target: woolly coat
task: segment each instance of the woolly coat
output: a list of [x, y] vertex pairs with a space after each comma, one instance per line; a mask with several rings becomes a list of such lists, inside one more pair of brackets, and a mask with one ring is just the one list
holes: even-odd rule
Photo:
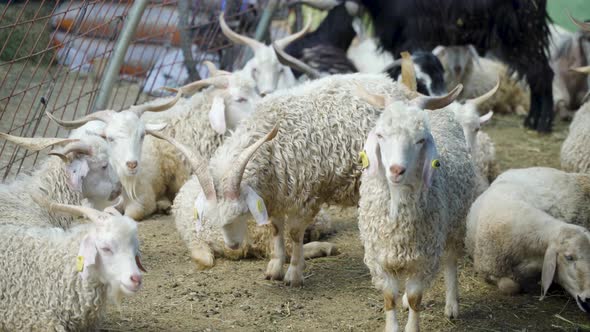
[[[468, 152], [461, 126], [456, 121], [453, 113], [447, 110], [438, 110], [430, 113], [430, 128], [439, 153], [441, 167], [434, 171], [432, 184], [428, 190], [415, 192], [405, 188], [399, 192], [400, 200], [396, 204], [392, 201], [388, 181], [382, 172], [374, 176], [370, 176], [365, 172], [361, 178], [359, 209], [359, 223], [360, 237], [365, 249], [365, 263], [370, 269], [374, 283], [378, 288], [383, 290], [389, 275], [394, 275], [403, 280], [410, 277], [420, 278], [426, 286], [430, 284], [439, 268], [441, 257], [445, 251], [452, 251], [458, 254], [462, 253], [464, 230], [464, 221], [470, 205], [475, 195], [475, 172], [473, 162]], [[393, 208], [397, 209], [396, 217], [389, 216]]]
[[[296, 213], [315, 215], [323, 203], [345, 206], [354, 206], [358, 203], [359, 171], [358, 154], [362, 149], [366, 137], [381, 112], [354, 95], [357, 82], [373, 93], [389, 94], [395, 100], [407, 100], [408, 90], [382, 74], [346, 74], [331, 76], [305, 83], [294, 88], [277, 92], [264, 98], [253, 115], [242, 123], [215, 153], [210, 161], [209, 169], [214, 179], [221, 179], [233, 164], [227, 160], [232, 160], [247, 147], [266, 134], [278, 123], [280, 131], [273, 140], [262, 145], [252, 157], [245, 170], [242, 183], [248, 185], [262, 197], [270, 217]], [[203, 248], [205, 242], [218, 249], [222, 245], [220, 231], [205, 219], [202, 230], [197, 233], [195, 226], [194, 203], [202, 189], [194, 177], [178, 193], [173, 207], [178, 230], [189, 248]], [[265, 242], [263, 250], [251, 249], [258, 253], [268, 252]]]
[[566, 171], [573, 172], [590, 173], [590, 102], [586, 102], [575, 114], [569, 129], [569, 133], [562, 145], [561, 150], [561, 168]]
[[509, 170], [500, 175], [485, 193], [478, 197], [471, 208], [467, 220], [467, 229], [465, 242], [468, 253], [473, 257], [475, 270], [489, 276], [506, 277], [519, 281], [533, 270], [540, 273], [544, 254], [550, 238], [556, 235], [555, 230], [559, 229], [564, 222], [590, 227], [590, 175], [566, 173], [559, 170], [542, 167], [533, 168]]
[[3, 253], [0, 258], [0, 298], [0, 331], [78, 331], [95, 329], [104, 310], [107, 297], [107, 287], [98, 281], [91, 273], [86, 281], [80, 278], [76, 269], [76, 257], [82, 240], [92, 226], [92, 224], [76, 226], [67, 231], [56, 228], [32, 228], [13, 225], [0, 225], [0, 252]]
[[[142, 150], [142, 169], [138, 179], [136, 191], [139, 197], [137, 203], [129, 199], [126, 203], [126, 214], [136, 220], [140, 220], [157, 211], [159, 207], [157, 201], [168, 201], [162, 208], [169, 207], [176, 194], [189, 178], [190, 174], [190, 166], [182, 154], [167, 142], [147, 135]], [[180, 105], [183, 109], [189, 107], [192, 109], [171, 112], [169, 117], [154, 118], [169, 123], [163, 131], [165, 135], [172, 137], [189, 147], [193, 151], [198, 152], [204, 158], [209, 159], [213, 153], [223, 141], [225, 135], [220, 135], [211, 127], [208, 116], [209, 110], [213, 101], [213, 96], [209, 90], [191, 97], [190, 103], [184, 102]]]
[[478, 150], [474, 158], [475, 165], [478, 172], [480, 174], [483, 176], [488, 184], [492, 182], [498, 176], [499, 172], [499, 168], [496, 161], [495, 147], [494, 143], [488, 134], [483, 131], [478, 132], [476, 137], [478, 146]]

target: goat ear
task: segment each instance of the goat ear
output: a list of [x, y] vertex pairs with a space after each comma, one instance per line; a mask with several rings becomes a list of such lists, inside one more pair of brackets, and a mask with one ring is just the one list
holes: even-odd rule
[[210, 123], [212, 127], [217, 133], [221, 135], [225, 134], [226, 130], [225, 111], [225, 106], [223, 98], [216, 96], [213, 100], [211, 108], [209, 113], [209, 117]]
[[86, 279], [89, 276], [88, 267], [95, 264], [96, 260], [97, 252], [95, 240], [92, 235], [86, 235], [81, 242], [78, 254], [77, 261], [77, 269], [82, 279]]
[[82, 182], [84, 178], [89, 172], [89, 168], [88, 163], [86, 158], [76, 158], [66, 166], [66, 171], [68, 178], [67, 183], [71, 190], [79, 192], [83, 191], [82, 190]]
[[494, 113], [492, 112], [494, 111], [489, 111], [484, 115], [479, 117], [480, 126], [482, 124], [484, 124], [489, 121], [492, 117]]
[[432, 52], [435, 56], [443, 56], [444, 54], [446, 49], [445, 46], [439, 45], [433, 49]]
[[438, 160], [438, 153], [432, 134], [428, 133], [423, 147], [424, 153], [424, 158], [422, 174], [423, 189], [428, 189], [432, 183], [433, 176], [435, 169], [439, 167], [440, 163]]
[[167, 127], [167, 123], [150, 123], [145, 125], [146, 131], [161, 131]]
[[[367, 160], [368, 165], [366, 165], [367, 173], [370, 176], [375, 176], [379, 169], [380, 159], [379, 157], [380, 153], [380, 149], [375, 131], [373, 128], [369, 133], [363, 149], [365, 153], [365, 157]], [[362, 160], [364, 165], [366, 164], [364, 160]], [[363, 157], [361, 155], [361, 160]]]
[[264, 225], [269, 223], [268, 213], [266, 207], [262, 198], [250, 187], [246, 185], [246, 202], [251, 213], [256, 221], [257, 225]]
[[557, 252], [554, 247], [550, 245], [546, 250], [543, 262], [541, 283], [542, 285], [542, 292], [541, 301], [545, 297], [548, 290], [551, 285], [554, 278], [557, 264]]

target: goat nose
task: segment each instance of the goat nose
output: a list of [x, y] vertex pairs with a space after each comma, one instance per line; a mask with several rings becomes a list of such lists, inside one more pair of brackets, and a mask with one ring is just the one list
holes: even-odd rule
[[405, 173], [406, 169], [405, 167], [395, 164], [390, 167], [390, 171], [393, 175], [397, 176], [402, 175]]
[[261, 97], [265, 97], [268, 93], [266, 92], [262, 92], [260, 93]]
[[138, 285], [141, 284], [142, 279], [141, 275], [131, 275], [130, 279], [133, 283]]
[[135, 169], [137, 167], [138, 163], [137, 161], [127, 161], [126, 164], [129, 169]]

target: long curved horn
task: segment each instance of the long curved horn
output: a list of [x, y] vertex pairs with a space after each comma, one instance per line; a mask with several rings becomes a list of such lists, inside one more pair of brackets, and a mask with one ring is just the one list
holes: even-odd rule
[[586, 66], [582, 67], [573, 67], [569, 69], [572, 71], [573, 71], [584, 74], [590, 74], [590, 66]]
[[282, 50], [286, 48], [289, 44], [305, 35], [309, 30], [311, 26], [312, 18], [311, 19], [311, 14], [307, 14], [307, 23], [300, 31], [290, 35], [284, 37], [275, 41], [273, 44], [276, 44], [277, 47]]
[[279, 61], [282, 64], [304, 73], [305, 74], [312, 79], [317, 79], [321, 77], [320, 72], [298, 59], [290, 55], [280, 48], [274, 43], [272, 45]]
[[[77, 216], [84, 216], [94, 222], [98, 224], [105, 222], [109, 217], [109, 215], [100, 211], [96, 210], [92, 208], [74, 205], [66, 204], [61, 204], [53, 201], [49, 201], [45, 196], [40, 195], [37, 193], [32, 193], [31, 196], [34, 201], [40, 206], [47, 207], [50, 212], [59, 212]], [[39, 188], [42, 192], [45, 190]]]
[[114, 216], [122, 216], [121, 212], [118, 209], [122, 207], [122, 205], [124, 202], [123, 196], [118, 196], [115, 203], [110, 206], [106, 207], [103, 211], [110, 214]]
[[15, 136], [0, 132], [0, 137], [6, 140], [14, 143], [21, 147], [31, 151], [39, 151], [53, 145], [64, 144], [80, 141], [78, 139], [60, 138], [41, 138], [31, 137], [33, 138]]
[[116, 112], [112, 110], [104, 110], [89, 114], [79, 119], [70, 121], [66, 120], [62, 120], [57, 118], [50, 113], [46, 111], [45, 113], [51, 120], [59, 125], [64, 128], [69, 129], [73, 129], [78, 128], [91, 121], [101, 121], [107, 123], [112, 119], [112, 117]]
[[446, 107], [448, 105], [454, 101], [458, 97], [461, 92], [463, 87], [462, 84], [458, 84], [452, 91], [447, 94], [443, 96], [428, 96], [420, 95], [410, 101], [410, 103], [423, 109], [434, 110]]
[[[92, 148], [91, 146], [83, 142], [76, 142], [66, 145], [59, 153], [66, 155], [70, 153], [78, 153], [87, 155], [91, 156], [93, 155]], [[51, 154], [53, 151], [49, 153]]]
[[129, 110], [136, 113], [139, 118], [145, 112], [159, 112], [167, 110], [173, 107], [180, 99], [182, 95], [182, 90], [178, 90], [173, 98], [166, 102], [160, 104], [140, 105], [135, 105], [131, 106]]
[[211, 85], [221, 89], [228, 88], [229, 80], [227, 75], [211, 77], [194, 82], [188, 84], [179, 88], [178, 90], [187, 95], [191, 95]]
[[356, 88], [354, 92], [356, 96], [362, 99], [373, 106], [379, 109], [381, 109], [385, 108], [386, 104], [387, 101], [385, 96], [371, 93], [366, 90], [363, 86], [357, 83]]
[[590, 23], [586, 23], [578, 20], [573, 17], [569, 11], [568, 10], [568, 15], [572, 22], [581, 29], [586, 31], [590, 31]]
[[213, 77], [225, 75], [231, 75], [231, 72], [226, 71], [218, 69], [211, 61], [207, 60], [203, 61], [203, 63], [207, 68], [209, 72], [210, 75], [208, 76]]
[[267, 134], [259, 139], [254, 143], [241, 152], [237, 159], [236, 159], [233, 167], [229, 169], [225, 177], [225, 180], [223, 188], [225, 197], [229, 199], [237, 199], [239, 196], [242, 177], [249, 160], [262, 144], [273, 139], [277, 135], [279, 127], [278, 128], [278, 122]]
[[219, 17], [219, 21], [222, 32], [225, 36], [233, 42], [237, 44], [243, 44], [249, 46], [256, 53], [258, 49], [265, 46], [264, 44], [252, 38], [247, 37], [239, 34], [230, 29], [226, 22], [224, 18], [224, 12], [222, 12]]
[[415, 71], [414, 64], [413, 60], [409, 52], [401, 52], [402, 61], [401, 62], [401, 71], [402, 83], [411, 91], [417, 92], [417, 83]]
[[148, 130], [147, 133], [155, 137], [166, 141], [171, 144], [183, 154], [188, 160], [192, 168], [192, 172], [196, 175], [200, 185], [207, 200], [213, 201], [217, 198], [213, 180], [209, 173], [207, 164], [204, 158], [194, 153], [187, 147], [181, 143], [170, 137], [157, 132]]
[[474, 104], [478, 106], [482, 104], [490, 98], [496, 93], [500, 86], [500, 80], [498, 79], [496, 84], [492, 89], [485, 93], [484, 94], [472, 99], [469, 99], [465, 102], [469, 102]]

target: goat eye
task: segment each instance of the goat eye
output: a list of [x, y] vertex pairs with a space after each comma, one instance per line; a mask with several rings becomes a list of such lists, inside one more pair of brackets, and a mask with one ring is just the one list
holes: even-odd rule
[[114, 138], [110, 136], [107, 136], [107, 140], [110, 142], [114, 142]]
[[247, 101], [247, 99], [242, 97], [240, 98], [238, 98], [237, 101], [239, 103], [243, 103]]
[[425, 141], [425, 139], [423, 138], [419, 140], [415, 143], [418, 144], [423, 144]]
[[480, 128], [476, 128], [474, 131], [475, 133], [476, 131], [476, 133], [480, 131]]
[[377, 133], [376, 135], [378, 139], [382, 139], [383, 138], [382, 134]]
[[571, 255], [565, 255], [565, 259], [568, 261], [570, 261], [570, 262], [575, 260], [573, 256]]
[[104, 163], [101, 167], [103, 168], [101, 169], [107, 169], [108, 165], [108, 163]]
[[255, 68], [253, 68], [251, 74], [254, 78], [257, 74], [257, 69]]
[[108, 254], [112, 254], [112, 249], [108, 247], [102, 247], [101, 249], [104, 253]]

